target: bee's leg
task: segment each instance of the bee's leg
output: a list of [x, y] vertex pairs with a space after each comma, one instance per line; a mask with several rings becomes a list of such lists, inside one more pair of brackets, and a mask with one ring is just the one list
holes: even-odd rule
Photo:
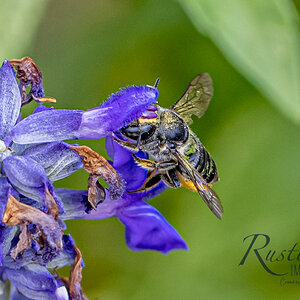
[[172, 169], [170, 170], [164, 174], [162, 176], [163, 181], [165, 182], [168, 187], [173, 188], [179, 188], [181, 185], [180, 180], [175, 169]]
[[113, 138], [114, 142], [115, 141], [122, 146], [127, 149], [132, 150], [139, 151], [139, 150], [136, 146], [136, 145], [130, 142], [125, 141], [118, 139], [114, 137]]
[[141, 192], [147, 190], [148, 190], [154, 187], [158, 184], [160, 183], [161, 179], [161, 173], [158, 173], [154, 171], [151, 171], [147, 177], [145, 181], [142, 186], [138, 189], [133, 191], [127, 191], [128, 193], [132, 193]]
[[153, 170], [163, 172], [167, 171], [176, 167], [177, 166], [177, 162], [173, 160], [160, 162], [154, 162], [150, 160], [147, 159], [143, 159], [138, 157], [133, 153], [132, 155], [135, 161], [139, 166], [143, 168], [151, 171]]
[[141, 137], [141, 125], [138, 119], [137, 121], [139, 130], [139, 134], [137, 142], [136, 147], [140, 149]]
[[140, 150], [147, 152], [147, 151], [151, 151], [159, 146], [159, 142], [157, 141], [151, 141], [153, 142], [149, 142], [145, 144], [140, 145]]
[[156, 163], [152, 161], [147, 159], [143, 159], [138, 157], [133, 153], [132, 154], [133, 158], [137, 165], [147, 170], [154, 171], [156, 170]]

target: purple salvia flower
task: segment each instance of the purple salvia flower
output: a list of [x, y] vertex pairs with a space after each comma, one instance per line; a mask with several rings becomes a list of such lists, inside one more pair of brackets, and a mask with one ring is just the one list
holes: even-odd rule
[[[76, 218], [95, 219], [102, 219], [110, 217], [118, 217], [125, 226], [126, 241], [129, 248], [135, 251], [150, 249], [166, 253], [175, 249], [187, 249], [187, 245], [177, 232], [156, 209], [142, 200], [154, 197], [167, 188], [163, 182], [150, 191], [135, 193], [125, 192], [118, 201], [113, 200], [113, 196], [106, 194], [106, 198], [96, 211], [91, 210], [87, 191], [76, 191], [61, 189], [54, 190], [52, 182], [63, 178], [83, 167], [79, 155], [79, 147], [70, 147], [67, 143], [58, 142], [67, 139], [97, 139], [111, 135], [115, 131], [141, 116], [151, 118], [156, 116], [156, 109], [153, 105], [158, 97], [158, 90], [151, 86], [130, 86], [113, 95], [99, 107], [87, 111], [75, 110], [62, 110], [48, 109], [42, 106], [38, 107], [33, 114], [20, 121], [21, 100], [14, 72], [6, 60], [0, 71], [0, 160], [3, 166], [0, 181], [0, 218], [5, 221], [0, 227], [0, 275], [2, 280], [9, 279], [18, 290], [25, 296], [32, 299], [63, 299], [83, 297], [80, 285], [82, 263], [80, 251], [69, 236], [62, 236], [62, 232], [65, 228], [63, 221]], [[136, 165], [130, 152], [116, 143], [109, 136], [106, 143], [108, 153], [113, 160], [111, 164], [121, 176], [126, 185], [126, 190], [135, 190], [141, 187], [146, 177], [146, 171]], [[76, 279], [72, 287], [49, 273], [48, 269], [59, 268], [73, 263], [70, 275], [75, 274]], [[9, 214], [5, 208], [16, 202], [21, 208], [27, 205], [27, 214], [16, 223], [13, 218], [14, 210]], [[31, 94], [36, 97], [44, 94], [41, 83], [39, 87], [40, 95], [31, 81]], [[136, 156], [147, 158], [147, 154], [137, 151]], [[89, 175], [97, 181], [99, 173]], [[45, 240], [43, 244], [38, 243], [41, 237]]]
[[[0, 276], [2, 281], [9, 279], [18, 291], [30, 299], [69, 299], [68, 294], [63, 292], [66, 291], [65, 284], [56, 279], [47, 269], [59, 268], [73, 263], [75, 257], [81, 265], [81, 256], [70, 236], [63, 236], [64, 224], [59, 218], [59, 214], [64, 213], [63, 204], [55, 193], [52, 182], [63, 178], [83, 167], [81, 160], [77, 153], [69, 148], [68, 144], [58, 142], [39, 144], [22, 145], [14, 143], [11, 138], [11, 132], [20, 119], [21, 96], [14, 72], [7, 59], [0, 69], [0, 205]], [[76, 290], [79, 296], [80, 285]]]
[[7, 176], [9, 183], [18, 191], [22, 194], [38, 202], [40, 207], [46, 211], [48, 208], [44, 200], [48, 191], [54, 199], [61, 213], [63, 212], [63, 207], [60, 201], [55, 195], [53, 186], [47, 175], [46, 171], [54, 173], [51, 179], [56, 180], [67, 176], [82, 167], [79, 156], [73, 151], [68, 148], [67, 144], [60, 143], [28, 146], [26, 145], [22, 146], [12, 142], [11, 135], [12, 130], [17, 126], [16, 124], [20, 114], [21, 102], [21, 96], [14, 72], [8, 61], [6, 59], [0, 70], [0, 162], [2, 166], [1, 174]]
[[107, 136], [116, 130], [142, 115], [142, 114], [148, 106], [156, 102], [158, 95], [158, 91], [155, 87], [147, 86], [131, 86], [121, 90], [117, 93], [110, 96], [107, 101], [97, 108], [91, 109], [87, 111], [75, 110], [46, 110], [29, 116], [17, 124], [13, 129], [11, 135], [14, 142], [21, 144], [37, 143], [66, 140], [69, 139], [99, 139]]

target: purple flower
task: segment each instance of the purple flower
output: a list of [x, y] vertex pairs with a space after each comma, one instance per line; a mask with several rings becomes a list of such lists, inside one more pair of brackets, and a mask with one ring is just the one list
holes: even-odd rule
[[2, 166], [1, 175], [7, 177], [9, 184], [13, 186], [18, 192], [37, 202], [36, 207], [45, 211], [49, 208], [45, 196], [53, 197], [61, 214], [64, 210], [61, 202], [55, 194], [53, 186], [50, 180], [54, 181], [65, 177], [82, 167], [80, 157], [73, 151], [69, 149], [67, 144], [61, 143], [48, 143], [37, 145], [19, 145], [12, 142], [11, 135], [12, 130], [17, 126], [17, 122], [20, 115], [21, 101], [21, 96], [14, 72], [7, 59], [3, 64], [0, 70], [0, 162]]
[[[1, 166], [0, 177], [0, 280], [10, 280], [18, 291], [27, 297], [33, 299], [68, 299], [57, 295], [67, 286], [69, 292], [81, 295], [80, 283], [78, 289], [78, 280], [81, 275], [81, 254], [74, 244], [70, 236], [63, 236], [64, 224], [59, 218], [59, 214], [64, 214], [63, 204], [56, 194], [51, 181], [55, 181], [64, 178], [82, 167], [81, 159], [77, 153], [69, 148], [68, 144], [57, 142], [40, 144], [20, 145], [13, 142], [11, 138], [11, 132], [20, 119], [21, 96], [14, 72], [7, 59], [0, 68], [0, 162]], [[47, 269], [59, 268], [66, 265], [74, 264], [74, 260], [80, 263], [73, 267], [73, 277], [78, 279], [71, 281], [76, 283], [76, 287], [71, 287], [64, 283], [57, 280]]]
[[[68, 299], [71, 293], [77, 296], [69, 299], [81, 299], [75, 297], [82, 297], [82, 292], [80, 287], [81, 273], [83, 262], [79, 251], [70, 235], [63, 235], [63, 230], [66, 227], [61, 219], [55, 220], [52, 215], [47, 214], [25, 203], [30, 203], [30, 199], [25, 198], [12, 189], [8, 183], [6, 178], [2, 177], [0, 180], [0, 208], [2, 224], [0, 226], [0, 278], [4, 283], [7, 279], [12, 283], [15, 290], [30, 299]], [[62, 280], [57, 276], [52, 275], [49, 270], [58, 269], [64, 266], [73, 264], [72, 266], [69, 280]], [[76, 287], [71, 287], [71, 283], [76, 284]], [[8, 201], [2, 201], [8, 196]]]
[[48, 269], [57, 269], [67, 265], [71, 265], [76, 257], [76, 252], [74, 246], [74, 242], [70, 235], [64, 235], [62, 239], [63, 243], [63, 250], [49, 263], [47, 267], [37, 263], [35, 260], [36, 256], [33, 249], [26, 250], [22, 260], [13, 260], [9, 254], [15, 242], [14, 234], [16, 229], [15, 227], [3, 227], [0, 231], [0, 238], [3, 242], [1, 245], [2, 255], [3, 259], [0, 268], [0, 279], [4, 282], [8, 279], [12, 284], [9, 294], [14, 294], [16, 295], [12, 298], [19, 299], [20, 293], [27, 298], [21, 298], [22, 299], [52, 299], [56, 300], [69, 299], [69, 294], [64, 282], [59, 279], [58, 277], [51, 274]]
[[[187, 245], [177, 232], [156, 209], [142, 200], [156, 196], [166, 188], [163, 181], [150, 191], [135, 193], [125, 192], [120, 199], [116, 200], [123, 192], [124, 187], [127, 191], [138, 189], [143, 184], [147, 172], [136, 165], [130, 152], [113, 141], [110, 135], [116, 130], [142, 115], [149, 106], [157, 101], [158, 91], [154, 86], [131, 86], [113, 95], [99, 107], [87, 111], [73, 110], [57, 110], [38, 107], [34, 113], [23, 120], [19, 117], [22, 101], [20, 91], [12, 68], [6, 59], [0, 70], [0, 162], [2, 166], [0, 177], [0, 215], [2, 222], [0, 226], [0, 277], [1, 281], [10, 280], [17, 291], [28, 298], [35, 299], [79, 299], [83, 297], [80, 285], [83, 264], [80, 251], [75, 245], [70, 236], [62, 235], [65, 228], [64, 220], [79, 218], [92, 219], [102, 219], [116, 216], [125, 226], [126, 241], [129, 248], [135, 251], [150, 249], [165, 253], [175, 249], [187, 249]], [[85, 163], [83, 168], [90, 173], [89, 184], [89, 191], [77, 191], [53, 188], [52, 182], [68, 176], [82, 167], [81, 158]], [[111, 165], [103, 162], [100, 156], [87, 147], [70, 146], [60, 140], [81, 138], [90, 139], [97, 139], [108, 136], [106, 144], [108, 153], [112, 159]], [[70, 279], [66, 281], [52, 275], [48, 269], [55, 269], [72, 263]], [[111, 193], [107, 194], [97, 181], [100, 175], [115, 188], [107, 190]], [[31, 81], [31, 97], [43, 97], [42, 81], [38, 86], [39, 93]], [[24, 83], [20, 78], [20, 88], [24, 95]], [[144, 152], [137, 152], [138, 157], [148, 157]], [[31, 99], [22, 95], [24, 104]], [[146, 117], [153, 117], [154, 112], [146, 113]], [[96, 160], [99, 165], [93, 165]], [[91, 207], [98, 208], [91, 211]], [[124, 185], [118, 174], [124, 181]], [[97, 206], [105, 198], [104, 202]]]
[[[155, 208], [143, 201], [146, 198], [153, 197], [165, 189], [165, 185], [161, 182], [155, 190], [138, 193], [124, 193], [122, 197], [117, 201], [112, 200], [107, 196], [105, 200], [96, 210], [85, 210], [87, 203], [87, 191], [77, 191], [62, 189], [57, 189], [56, 192], [62, 201], [66, 210], [66, 214], [61, 217], [65, 220], [79, 218], [90, 219], [103, 219], [111, 217], [118, 217], [125, 227], [125, 235], [127, 244], [130, 249], [134, 251], [149, 250], [155, 250], [165, 254], [174, 249], [188, 249], [186, 243], [177, 232]], [[106, 142], [106, 147], [110, 156], [113, 160], [112, 164], [126, 182], [126, 188], [129, 190], [139, 188], [143, 183], [146, 177], [146, 171], [137, 166], [134, 162], [131, 153], [112, 140], [109, 136]], [[145, 157], [144, 152], [137, 152], [138, 157]]]
[[91, 109], [87, 111], [77, 110], [45, 110], [29, 116], [17, 124], [12, 130], [11, 134], [13, 142], [21, 144], [37, 143], [66, 140], [69, 139], [99, 139], [107, 136], [116, 130], [142, 115], [142, 114], [148, 106], [156, 102], [158, 95], [158, 91], [155, 87], [147, 86], [131, 86], [121, 90], [117, 93], [110, 96], [107, 101], [103, 103], [100, 107]]

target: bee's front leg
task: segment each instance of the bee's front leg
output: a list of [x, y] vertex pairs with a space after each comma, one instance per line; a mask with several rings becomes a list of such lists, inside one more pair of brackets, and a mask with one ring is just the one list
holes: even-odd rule
[[153, 171], [153, 170], [161, 172], [165, 172], [176, 167], [178, 163], [174, 160], [159, 162], [154, 162], [150, 160], [146, 159], [143, 159], [138, 157], [133, 153], [132, 155], [137, 165], [147, 170]]
[[133, 143], [121, 140], [115, 137], [113, 137], [113, 140], [125, 148], [132, 151], [132, 150], [137, 151], [139, 151], [139, 147], [138, 149], [137, 146], [134, 144]]

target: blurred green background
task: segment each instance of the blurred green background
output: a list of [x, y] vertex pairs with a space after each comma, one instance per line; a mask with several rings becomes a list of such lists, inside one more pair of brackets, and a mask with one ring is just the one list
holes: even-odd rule
[[[10, 0], [1, 2], [0, 59], [31, 56], [42, 69], [46, 94], [57, 99], [56, 108], [87, 109], [97, 106], [111, 93], [130, 84], [154, 84], [156, 77], [161, 78], [159, 104], [167, 108], [179, 98], [192, 78], [198, 73], [209, 72], [214, 81], [214, 97], [204, 118], [194, 121], [192, 128], [215, 159], [222, 180], [214, 186], [222, 201], [225, 211], [222, 221], [216, 219], [196, 193], [183, 189], [167, 191], [151, 201], [186, 240], [190, 251], [175, 251], [166, 256], [153, 252], [133, 252], [126, 248], [123, 225], [116, 219], [97, 221], [76, 220], [67, 222], [68, 228], [82, 252], [86, 266], [83, 272], [83, 286], [85, 294], [92, 299], [300, 299], [300, 284], [280, 285], [280, 278], [266, 272], [252, 252], [243, 266], [238, 265], [251, 242], [242, 238], [254, 233], [263, 233], [271, 236], [271, 244], [263, 252], [265, 256], [268, 250], [290, 249], [300, 239], [299, 230], [300, 112], [299, 79], [300, 70], [299, 49], [299, 1], [259, 1], [235, 0], [229, 1], [189, 0], [171, 1], [105, 0], [101, 1], [57, 0]], [[57, 188], [86, 189], [87, 175], [82, 171], [56, 184]], [[81, 141], [104, 155], [104, 141]], [[279, 272], [290, 268], [291, 262], [277, 262], [268, 265]], [[31, 104], [25, 109], [25, 114], [33, 110], [35, 105]], [[300, 279], [288, 275], [287, 279]]]

